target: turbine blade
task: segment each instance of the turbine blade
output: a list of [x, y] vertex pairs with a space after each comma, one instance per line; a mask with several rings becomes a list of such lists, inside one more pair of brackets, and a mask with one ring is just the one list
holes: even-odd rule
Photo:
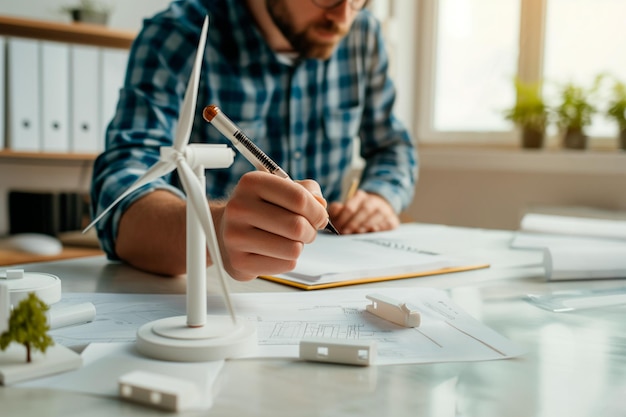
[[175, 166], [172, 161], [159, 161], [154, 165], [140, 177], [123, 193], [91, 222], [83, 231], [83, 233], [87, 232], [90, 229], [106, 214], [123, 199], [140, 187], [174, 170]]
[[187, 144], [189, 140], [194, 119], [201, 68], [204, 54], [206, 39], [208, 28], [208, 16], [205, 18], [191, 74], [186, 90], [175, 134], [174, 148], [178, 151], [182, 151]]
[[213, 221], [208, 207], [208, 203], [205, 192], [202, 188], [200, 182], [191, 168], [184, 159], [181, 158], [176, 161], [179, 169], [179, 176], [188, 198], [188, 204], [192, 204], [195, 213], [205, 234], [207, 245], [212, 261], [216, 265], [220, 284], [225, 303], [233, 322], [236, 322], [236, 318], [227, 286], [225, 276], [226, 272], [224, 268], [215, 232]]

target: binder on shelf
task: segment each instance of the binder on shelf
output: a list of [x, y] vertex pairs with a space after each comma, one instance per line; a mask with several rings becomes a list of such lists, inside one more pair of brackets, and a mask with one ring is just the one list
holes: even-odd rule
[[70, 54], [70, 114], [71, 126], [70, 130], [71, 136], [70, 151], [78, 153], [96, 153], [103, 149], [104, 139], [100, 125], [100, 86], [101, 82], [100, 51], [99, 47], [76, 45], [71, 45]]
[[[120, 90], [123, 85], [128, 59], [129, 51], [110, 48], [103, 48], [101, 59], [102, 76], [101, 91], [101, 136], [106, 139], [105, 136], [106, 129], [110, 121], [114, 117]], [[104, 140], [101, 145], [104, 146]]]
[[41, 146], [40, 101], [41, 93], [39, 72], [40, 48], [39, 41], [25, 38], [8, 38], [7, 43], [7, 91], [8, 98], [7, 105], [8, 125], [7, 138], [9, 147], [14, 151], [37, 152], [41, 150]]
[[6, 120], [5, 103], [6, 92], [5, 83], [6, 79], [5, 72], [5, 53], [6, 55], [5, 48], [6, 42], [4, 37], [0, 35], [0, 150], [4, 149], [6, 145], [6, 131], [5, 118]]
[[47, 41], [41, 41], [40, 75], [41, 79], [42, 99], [41, 113], [42, 119], [42, 150], [49, 152], [69, 152], [69, 44]]

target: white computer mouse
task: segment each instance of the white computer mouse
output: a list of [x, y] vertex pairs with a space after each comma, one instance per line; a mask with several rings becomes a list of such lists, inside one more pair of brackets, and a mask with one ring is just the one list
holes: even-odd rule
[[0, 239], [0, 247], [6, 249], [39, 255], [44, 255], [48, 256], [60, 254], [63, 248], [60, 240], [55, 237], [49, 235], [38, 233], [19, 233]]

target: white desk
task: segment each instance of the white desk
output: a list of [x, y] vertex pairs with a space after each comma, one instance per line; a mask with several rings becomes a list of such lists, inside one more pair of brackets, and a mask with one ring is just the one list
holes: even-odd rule
[[[205, 413], [183, 415], [242, 416], [355, 416], [392, 417], [409, 416], [463, 417], [598, 416], [626, 416], [626, 307], [615, 307], [571, 313], [554, 313], [542, 310], [521, 299], [525, 294], [570, 289], [624, 287], [624, 280], [548, 283], [543, 280], [541, 267], [528, 265], [539, 263], [541, 256], [534, 252], [508, 250], [511, 232], [423, 225], [424, 249], [486, 257], [493, 263], [490, 269], [438, 276], [373, 284], [369, 287], [402, 286], [424, 286], [450, 289], [451, 297], [474, 316], [528, 350], [527, 354], [516, 359], [487, 362], [374, 367], [366, 368], [276, 360], [235, 360], [227, 362], [221, 376], [220, 389], [212, 409]], [[123, 265], [109, 263], [102, 257], [26, 265], [25, 270], [52, 273], [62, 278], [64, 292], [184, 293], [185, 278], [162, 278], [139, 272]], [[159, 413], [148, 408], [116, 400], [53, 390], [0, 387], [0, 415], [5, 416], [64, 416], [152, 416]], [[249, 283], [230, 283], [234, 292], [275, 291], [300, 291], [278, 284], [257, 280]], [[210, 292], [216, 291], [218, 286], [210, 286]]]

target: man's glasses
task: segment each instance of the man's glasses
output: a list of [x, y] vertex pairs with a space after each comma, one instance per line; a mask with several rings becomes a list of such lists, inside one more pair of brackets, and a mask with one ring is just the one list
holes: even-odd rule
[[367, 4], [369, 0], [311, 0], [315, 5], [323, 9], [332, 9], [338, 6], [345, 1], [347, 1], [353, 10], [358, 11], [362, 10]]

